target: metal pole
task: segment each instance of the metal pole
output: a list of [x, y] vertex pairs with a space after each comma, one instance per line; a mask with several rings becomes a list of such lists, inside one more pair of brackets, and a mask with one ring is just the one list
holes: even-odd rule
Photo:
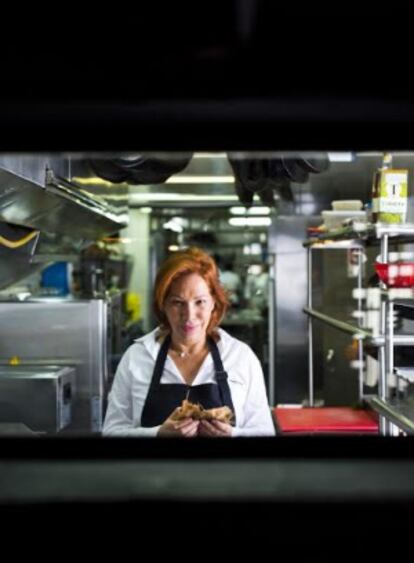
[[394, 328], [393, 324], [394, 316], [394, 303], [391, 299], [388, 302], [388, 337], [386, 340], [386, 347], [387, 369], [387, 378], [386, 399], [389, 399], [389, 388], [388, 384], [393, 373], [394, 369]]
[[[313, 360], [313, 321], [311, 316], [309, 314], [308, 319], [308, 360], [309, 366], [308, 370], [309, 378], [308, 384], [309, 404], [310, 408], [314, 406], [314, 383]], [[309, 309], [312, 309], [312, 246], [308, 247], [307, 265], [308, 273], [307, 277], [308, 281], [308, 298], [307, 300]]]
[[[389, 345], [386, 334], [387, 328], [387, 303], [383, 295], [381, 298], [380, 319], [380, 333], [384, 338], [385, 342], [385, 346], [379, 349], [380, 370], [379, 385], [379, 399], [384, 402], [386, 402], [388, 394], [387, 389], [387, 371], [388, 363], [387, 361]], [[384, 234], [381, 238], [381, 261], [385, 264], [388, 260], [388, 234]], [[380, 433], [383, 435], [388, 435], [389, 431], [387, 420], [382, 415], [380, 418]], [[386, 287], [384, 283], [380, 283], [383, 289]]]
[[391, 420], [394, 425], [401, 429], [408, 434], [413, 435], [414, 433], [414, 424], [413, 419], [409, 418], [389, 404], [380, 400], [378, 397], [372, 397], [368, 399], [368, 402], [373, 409], [381, 415], [381, 418], [386, 417]]
[[[358, 341], [358, 388], [359, 402], [361, 402], [363, 398], [364, 392], [364, 383], [363, 360], [364, 358], [363, 343], [360, 338]], [[363, 261], [363, 251], [361, 247], [357, 252], [358, 260], [358, 267], [357, 286], [360, 291], [362, 287]], [[362, 299], [359, 291], [357, 303], [357, 308], [358, 312], [362, 312]], [[361, 327], [362, 323], [361, 315], [358, 315], [358, 326]]]
[[275, 348], [276, 344], [275, 339], [275, 309], [276, 305], [275, 292], [275, 264], [276, 262], [275, 255], [272, 255], [272, 262], [269, 266], [268, 291], [268, 321], [269, 343], [269, 347], [268, 351], [269, 357], [269, 376], [268, 385], [269, 401], [271, 406], [275, 406], [276, 402], [275, 389]]
[[[375, 337], [377, 338], [372, 337], [372, 332], [357, 327], [353, 325], [329, 316], [307, 307], [304, 307], [303, 311], [313, 318], [319, 320], [336, 328], [341, 331], [354, 335], [355, 338], [364, 339], [368, 339], [375, 345], [382, 346], [384, 345], [383, 338]], [[410, 345], [414, 345], [414, 337], [404, 338], [404, 342], [410, 343]]]

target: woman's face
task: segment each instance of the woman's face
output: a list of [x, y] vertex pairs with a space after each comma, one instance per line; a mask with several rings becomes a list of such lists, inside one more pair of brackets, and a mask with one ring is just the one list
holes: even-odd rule
[[172, 283], [164, 305], [164, 311], [167, 317], [172, 333], [172, 336], [178, 341], [185, 343], [193, 343], [205, 339], [206, 333], [215, 304], [209, 288], [207, 284], [202, 277], [197, 274], [187, 274], [178, 278]]

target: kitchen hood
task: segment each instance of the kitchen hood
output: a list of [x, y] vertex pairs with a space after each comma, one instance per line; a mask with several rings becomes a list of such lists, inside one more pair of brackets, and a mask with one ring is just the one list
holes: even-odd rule
[[91, 173], [83, 158], [47, 156], [8, 156], [0, 156], [0, 289], [43, 267], [34, 261], [34, 254], [42, 253], [42, 247], [48, 254], [67, 252], [68, 248], [78, 250], [92, 242], [117, 232], [128, 224], [128, 185], [118, 186], [113, 194], [109, 182], [104, 194], [93, 193], [93, 183], [88, 192], [72, 181], [72, 173], [76, 169], [76, 178], [86, 178]]
[[0, 220], [6, 222], [48, 232], [57, 233], [79, 239], [95, 240], [118, 231], [127, 225], [127, 190], [126, 188], [124, 206], [114, 205], [102, 197], [85, 191], [71, 181], [71, 170], [74, 162], [69, 158], [25, 157], [0, 157]]

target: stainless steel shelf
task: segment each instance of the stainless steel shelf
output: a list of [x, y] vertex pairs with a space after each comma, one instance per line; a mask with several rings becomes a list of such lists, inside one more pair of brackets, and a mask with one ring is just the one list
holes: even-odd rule
[[350, 227], [346, 227], [330, 231], [325, 232], [318, 235], [305, 241], [303, 244], [304, 247], [311, 247], [321, 242], [326, 241], [343, 241], [347, 240], [356, 244], [356, 242], [361, 240], [365, 241], [368, 237], [374, 233], [374, 229], [368, 225], [367, 228], [361, 231], [356, 231]]
[[[312, 308], [312, 250], [338, 248], [360, 248], [364, 246], [380, 245], [381, 262], [388, 262], [390, 245], [414, 242], [414, 224], [391, 225], [385, 224], [375, 224], [357, 225], [352, 223], [348, 226], [330, 232], [320, 233], [302, 244], [308, 248], [308, 306], [302, 310], [308, 315], [309, 348], [309, 389], [310, 405], [313, 400], [313, 351], [312, 320], [316, 319], [341, 331], [349, 334], [358, 340], [358, 351], [361, 359], [364, 344], [378, 347], [379, 372], [378, 389], [378, 396], [369, 399], [369, 403], [380, 415], [380, 433], [387, 436], [391, 431], [390, 423], [393, 423], [407, 433], [414, 434], [414, 405], [403, 404], [401, 400], [396, 405], [386, 401], [389, 386], [387, 374], [396, 373], [394, 363], [394, 348], [401, 346], [414, 346], [414, 334], [394, 334], [394, 308], [397, 302], [409, 302], [414, 299], [413, 288], [387, 288], [381, 283], [381, 300], [379, 312], [380, 322], [374, 336], [371, 331], [331, 317]], [[359, 383], [360, 397], [363, 398], [363, 368], [359, 367]], [[362, 276], [358, 280], [358, 288], [362, 290]], [[358, 303], [358, 311], [361, 311], [361, 293]]]
[[393, 340], [395, 346], [414, 346], [414, 335], [394, 335]]
[[[369, 331], [329, 316], [316, 310], [305, 307], [302, 311], [311, 317], [312, 317], [338, 329], [343, 332], [354, 335], [358, 339], [366, 341], [368, 345], [380, 347], [385, 345], [385, 338], [382, 336], [373, 336], [371, 332]], [[414, 346], [414, 335], [395, 335], [393, 341], [395, 346]]]
[[312, 250], [322, 249], [325, 250], [357, 249], [361, 249], [365, 246], [362, 241], [353, 239], [352, 240], [344, 239], [345, 240], [329, 241], [315, 241], [314, 243], [308, 244], [304, 243], [303, 245], [308, 247]]
[[[331, 231], [328, 231], [308, 240], [303, 243], [303, 246], [307, 247], [316, 245], [320, 242], [327, 241], [335, 241], [348, 240], [354, 244], [358, 241], [363, 241], [367, 244], [378, 244], [381, 238], [386, 235], [390, 238], [389, 243], [393, 244], [397, 244], [401, 242], [414, 242], [414, 224], [401, 224], [391, 225], [378, 223], [376, 224], [367, 224], [366, 229], [356, 230], [351, 227], [345, 227]], [[332, 248], [331, 243], [326, 246]]]
[[377, 223], [373, 225], [376, 237], [380, 238], [385, 235], [392, 237], [414, 237], [414, 224], [404, 223], [406, 224], [393, 224]]
[[14, 367], [17, 371], [20, 366], [48, 366], [52, 365], [57, 366], [62, 366], [83, 365], [84, 361], [79, 359], [71, 358], [18, 358], [18, 364], [14, 365], [10, 363], [10, 358], [0, 358], [0, 366], [9, 366], [12, 370]]
[[386, 402], [377, 397], [371, 397], [367, 399], [367, 401], [371, 408], [408, 434], [414, 435], [414, 405], [401, 402], [397, 404], [393, 404], [389, 402]]
[[372, 334], [368, 331], [357, 327], [349, 323], [344, 322], [324, 314], [316, 310], [305, 307], [303, 310], [306, 314], [340, 330], [347, 333], [355, 335], [357, 338], [361, 339], [372, 338]]
[[[414, 346], [414, 335], [394, 335], [393, 342], [394, 346], [404, 347], [407, 346]], [[381, 347], [385, 345], [385, 337], [381, 336], [371, 336], [367, 339], [367, 343], [373, 346]]]
[[[381, 292], [389, 301], [393, 301], [400, 306], [404, 306], [404, 302], [413, 300], [414, 296], [414, 288], [408, 287], [396, 288], [392, 287], [390, 288], [382, 289]], [[401, 302], [398, 301], [401, 300]]]
[[414, 367], [398, 367], [394, 369], [394, 373], [399, 377], [408, 381], [411, 383], [414, 383]]

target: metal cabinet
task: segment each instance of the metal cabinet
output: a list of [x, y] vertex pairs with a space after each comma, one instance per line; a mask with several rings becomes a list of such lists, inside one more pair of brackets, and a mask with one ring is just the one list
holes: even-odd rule
[[100, 432], [102, 425], [105, 396], [108, 384], [109, 363], [108, 351], [110, 347], [108, 329], [108, 302], [102, 299], [83, 300], [55, 298], [44, 298], [18, 302], [0, 302], [0, 313], [2, 320], [0, 327], [0, 363], [8, 365], [13, 357], [22, 366], [44, 366], [52, 364], [58, 366], [69, 366], [75, 368], [75, 378], [72, 399], [73, 411], [72, 422], [68, 428], [70, 432], [81, 433]]

